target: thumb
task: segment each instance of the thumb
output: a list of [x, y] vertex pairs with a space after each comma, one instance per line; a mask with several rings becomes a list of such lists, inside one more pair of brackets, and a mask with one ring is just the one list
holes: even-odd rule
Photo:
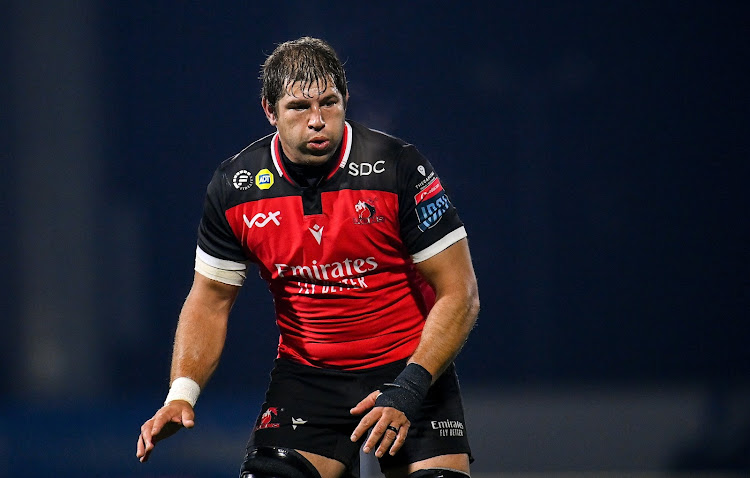
[[181, 417], [181, 421], [182, 425], [186, 428], [192, 428], [194, 425], [194, 418], [195, 414], [192, 408], [186, 408], [182, 410]]
[[363, 399], [356, 405], [350, 410], [350, 414], [354, 415], [358, 415], [363, 413], [374, 407], [376, 399], [380, 395], [380, 391], [376, 390]]

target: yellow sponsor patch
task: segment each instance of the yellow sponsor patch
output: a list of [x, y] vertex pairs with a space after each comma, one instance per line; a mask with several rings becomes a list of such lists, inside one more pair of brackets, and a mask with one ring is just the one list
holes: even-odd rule
[[259, 189], [265, 190], [270, 188], [274, 183], [274, 177], [272, 173], [267, 169], [262, 169], [256, 174], [255, 179], [255, 183]]

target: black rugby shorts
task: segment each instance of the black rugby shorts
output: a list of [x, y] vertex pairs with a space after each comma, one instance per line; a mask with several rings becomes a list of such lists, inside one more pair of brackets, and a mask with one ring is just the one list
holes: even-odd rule
[[[359, 452], [365, 438], [356, 443], [350, 442], [350, 437], [362, 416], [353, 416], [348, 411], [374, 390], [379, 389], [383, 383], [390, 382], [405, 368], [406, 361], [399, 361], [383, 366], [359, 371], [343, 371], [315, 368], [284, 359], [277, 359], [271, 375], [271, 380], [262, 409], [248, 443], [248, 449], [258, 446], [277, 446], [301, 450], [332, 458], [344, 463], [351, 474], [358, 476]], [[470, 453], [460, 391], [454, 365], [452, 364], [430, 388], [419, 415], [412, 422], [404, 445], [395, 456], [386, 455], [378, 461], [383, 470], [446, 454]]]

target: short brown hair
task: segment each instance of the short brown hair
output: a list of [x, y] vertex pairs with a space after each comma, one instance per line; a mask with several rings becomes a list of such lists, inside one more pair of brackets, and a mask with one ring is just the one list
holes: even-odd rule
[[260, 77], [262, 82], [261, 98], [266, 99], [270, 105], [275, 106], [284, 93], [284, 88], [290, 88], [299, 81], [303, 93], [315, 84], [321, 91], [327, 89], [331, 80], [342, 95], [346, 105], [347, 85], [345, 70], [334, 49], [324, 40], [308, 37], [303, 37], [296, 40], [289, 41], [279, 44], [263, 64]]

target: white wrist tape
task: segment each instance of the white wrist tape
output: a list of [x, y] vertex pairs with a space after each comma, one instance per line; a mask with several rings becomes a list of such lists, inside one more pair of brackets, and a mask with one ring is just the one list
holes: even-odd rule
[[187, 377], [177, 377], [172, 383], [165, 401], [165, 405], [174, 400], [183, 400], [188, 402], [193, 407], [194, 407], [200, 393], [200, 386], [193, 380]]

